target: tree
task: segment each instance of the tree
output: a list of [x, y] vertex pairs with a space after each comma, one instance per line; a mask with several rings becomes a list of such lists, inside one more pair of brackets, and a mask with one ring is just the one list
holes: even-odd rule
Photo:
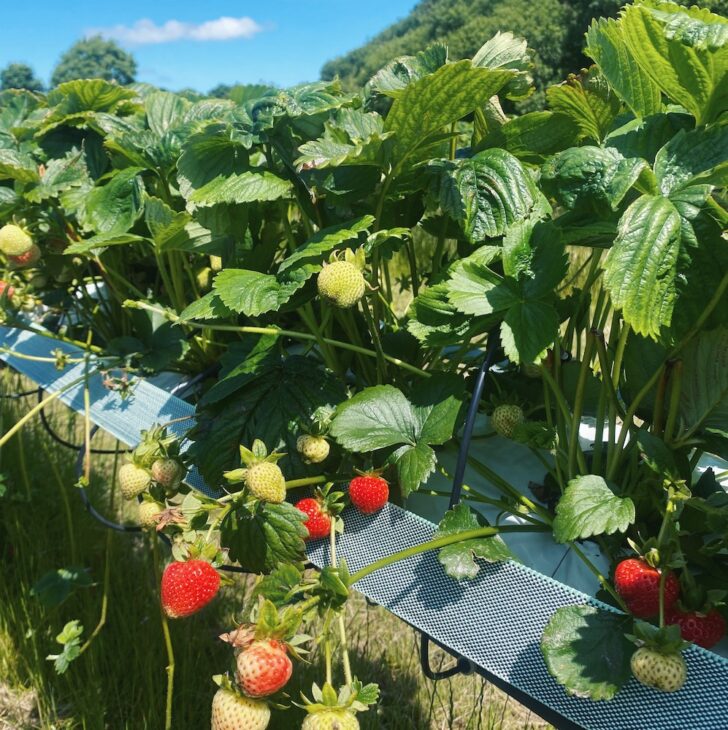
[[[365, 83], [378, 70], [395, 57], [413, 54], [438, 40], [448, 43], [450, 60], [472, 57], [482, 44], [498, 31], [507, 29], [526, 39], [533, 53], [536, 66], [534, 74], [537, 89], [541, 89], [592, 62], [583, 55], [584, 33], [594, 17], [615, 17], [627, 0], [481, 0], [421, 0], [408, 15], [384, 30], [362, 46], [326, 63], [321, 72], [322, 79], [329, 80], [337, 76], [347, 88], [356, 88]], [[676, 0], [683, 5], [696, 5], [724, 15], [728, 12], [728, 0]], [[524, 109], [536, 106], [542, 101], [542, 93], [519, 105]]]
[[51, 81], [54, 86], [76, 79], [87, 78], [99, 78], [125, 85], [134, 82], [137, 69], [137, 63], [133, 56], [125, 51], [113, 41], [104, 39], [100, 36], [95, 36], [77, 41], [61, 58], [54, 70]]
[[0, 72], [0, 90], [15, 89], [25, 89], [31, 91], [43, 91], [43, 83], [35, 75], [33, 70], [29, 65], [22, 63], [11, 63]]
[[215, 98], [228, 98], [229, 95], [233, 88], [233, 86], [225, 83], [220, 83], [213, 88], [208, 92], [208, 96]]

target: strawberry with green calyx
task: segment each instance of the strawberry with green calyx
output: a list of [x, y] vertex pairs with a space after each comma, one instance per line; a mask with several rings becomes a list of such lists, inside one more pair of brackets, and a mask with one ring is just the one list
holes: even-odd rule
[[305, 463], [310, 464], [317, 464], [325, 461], [330, 452], [330, 444], [324, 436], [318, 436], [310, 434], [303, 434], [297, 438], [296, 448]]
[[124, 499], [131, 500], [137, 497], [148, 489], [152, 481], [150, 473], [136, 461], [131, 461], [121, 466], [118, 473], [118, 481], [121, 493]]
[[389, 499], [389, 487], [387, 481], [376, 471], [364, 472], [350, 481], [348, 494], [351, 502], [359, 511], [365, 514], [372, 514], [382, 509]]
[[318, 295], [338, 308], [349, 308], [355, 306], [364, 295], [366, 288], [366, 282], [362, 273], [365, 261], [363, 249], [360, 249], [356, 254], [350, 250], [346, 251], [344, 260], [338, 260], [335, 253], [330, 263], [325, 264], [317, 278]]
[[334, 411], [331, 407], [324, 406], [319, 408], [313, 413], [310, 423], [302, 426], [302, 433], [297, 439], [296, 448], [305, 463], [310, 464], [322, 463], [330, 454], [330, 444], [326, 438]]
[[241, 461], [246, 467], [225, 472], [224, 476], [232, 483], [243, 482], [252, 496], [264, 502], [279, 503], [284, 501], [286, 494], [285, 479], [281, 470], [277, 463], [286, 454], [274, 452], [268, 454], [265, 444], [257, 438], [250, 449], [240, 445]]
[[17, 257], [25, 255], [31, 250], [34, 245], [33, 240], [26, 230], [15, 224], [5, 224], [0, 230], [0, 251], [8, 257]]
[[236, 662], [236, 682], [245, 695], [252, 698], [258, 698], [270, 696], [281, 690], [291, 678], [293, 669], [292, 662], [288, 656], [285, 644], [272, 639], [255, 640], [248, 648], [238, 654]]
[[716, 607], [721, 605], [726, 595], [726, 590], [707, 590], [697, 583], [692, 575], [688, 570], [684, 569], [680, 578], [681, 590], [681, 598], [665, 611], [665, 623], [669, 625], [675, 624], [679, 627], [682, 638], [704, 648], [712, 648], [726, 635], [726, 621]]
[[160, 523], [160, 519], [165, 510], [165, 505], [155, 500], [151, 496], [147, 496], [143, 501], [139, 503], [139, 512], [138, 517], [139, 525], [143, 530], [148, 531], [156, 530]]
[[235, 677], [238, 686], [246, 696], [253, 698], [267, 697], [280, 691], [288, 682], [292, 674], [293, 666], [288, 654], [299, 657], [302, 650], [299, 645], [311, 637], [296, 634], [302, 620], [302, 611], [290, 605], [280, 612], [270, 600], [262, 600], [255, 612], [256, 624], [243, 624], [232, 631], [219, 637], [233, 646], [236, 654], [236, 666]]
[[164, 611], [171, 618], [180, 618], [189, 616], [199, 611], [212, 601], [219, 591], [221, 580], [219, 573], [208, 560], [197, 557], [195, 549], [191, 546], [188, 559], [183, 561], [176, 560], [165, 567], [161, 583], [161, 600]]
[[684, 685], [687, 675], [687, 667], [681, 651], [689, 645], [681, 639], [679, 627], [673, 625], [660, 628], [638, 620], [635, 624], [635, 633], [627, 637], [639, 646], [631, 658], [630, 665], [634, 676], [643, 685], [667, 692], [676, 692]]
[[302, 726], [302, 730], [358, 730], [359, 724], [356, 713], [366, 711], [370, 705], [374, 704], [378, 701], [379, 691], [377, 685], [371, 684], [364, 686], [355, 678], [350, 685], [343, 686], [337, 694], [333, 687], [328, 683], [324, 684], [323, 690], [314, 684], [312, 688], [312, 701], [303, 696], [304, 704], [299, 706], [303, 707], [308, 714]]
[[334, 483], [329, 483], [322, 489], [317, 489], [312, 497], [301, 499], [295, 505], [297, 509], [305, 514], [307, 518], [304, 525], [308, 531], [308, 539], [319, 539], [329, 537], [332, 521], [343, 510], [344, 504], [342, 500], [343, 492], [330, 492]]
[[512, 404], [500, 404], [494, 408], [490, 418], [490, 422], [493, 429], [497, 434], [505, 438], [512, 439], [517, 428], [525, 422], [525, 415], [523, 409], [520, 405]]
[[151, 466], [151, 474], [153, 479], [159, 484], [167, 490], [175, 490], [180, 483], [184, 475], [184, 467], [178, 459], [169, 457], [162, 457], [156, 459]]
[[251, 699], [240, 694], [232, 685], [228, 677], [221, 675], [212, 678], [219, 687], [213, 699], [211, 714], [211, 730], [266, 730], [270, 721], [270, 709], [267, 703], [263, 701]]
[[[628, 558], [620, 562], [615, 569], [614, 578], [614, 585], [617, 592], [623, 599], [630, 612], [638, 618], [650, 618], [656, 616], [660, 609], [660, 589], [662, 573], [654, 564], [657, 560], [655, 552], [650, 552], [643, 558]], [[665, 611], [669, 611], [677, 599], [680, 593], [680, 584], [674, 573], [668, 573], [665, 577], [663, 603]]]

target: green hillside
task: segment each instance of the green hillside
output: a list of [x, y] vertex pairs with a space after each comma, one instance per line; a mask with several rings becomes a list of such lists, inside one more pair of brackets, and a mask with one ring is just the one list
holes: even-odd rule
[[[615, 16], [624, 0], [421, 0], [407, 17], [390, 26], [364, 45], [325, 64], [321, 72], [322, 78], [327, 80], [339, 76], [347, 87], [355, 87], [364, 83], [379, 69], [395, 57], [415, 53], [435, 41], [446, 41], [449, 47], [450, 58], [455, 59], [473, 56], [483, 42], [500, 30], [509, 30], [527, 39], [534, 54], [536, 83], [539, 88], [562, 79], [568, 73], [578, 70], [587, 62], [581, 52], [584, 31], [593, 17]], [[681, 0], [682, 5], [699, 5], [724, 15], [728, 14], [728, 0]]]

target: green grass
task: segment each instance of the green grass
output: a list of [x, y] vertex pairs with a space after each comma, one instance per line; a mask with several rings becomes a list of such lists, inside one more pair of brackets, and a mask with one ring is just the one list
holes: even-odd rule
[[[74, 453], [56, 444], [34, 420], [6, 445], [0, 455], [0, 468], [5, 480], [5, 494], [0, 499], [0, 730], [35, 728], [66, 730], [161, 730], [164, 726], [167, 660], [162, 635], [152, 550], [147, 537], [108, 532], [85, 512], [75, 488]], [[354, 673], [365, 681], [378, 681], [383, 692], [379, 707], [360, 717], [363, 728], [405, 730], [543, 728], [547, 725], [478, 677], [461, 677], [432, 684], [420, 673], [417, 634], [386, 611], [355, 596], [347, 615]], [[207, 610], [187, 620], [170, 623], [175, 656], [174, 729], [199, 730], [209, 727], [209, 705], [215, 689], [210, 677], [229, 668], [232, 654], [216, 637], [231, 626], [250, 586], [250, 578], [237, 578]], [[89, 569], [94, 585], [78, 591], [59, 606], [47, 609], [31, 589], [46, 572], [71, 565]], [[84, 625], [84, 641], [100, 623], [104, 594], [109, 601], [105, 621], [87, 650], [59, 677], [46, 657], [60, 649], [54, 639], [68, 620], [78, 619]], [[114, 456], [95, 456], [90, 492], [96, 505], [109, 515], [118, 515], [121, 508], [112, 488]], [[322, 682], [323, 660], [315, 652], [309, 664], [297, 664], [289, 689], [295, 700], [302, 689], [309, 694], [312, 681]], [[59, 404], [51, 409], [50, 417], [60, 435], [78, 441], [82, 421]], [[2, 400], [2, 433], [34, 400]], [[274, 713], [271, 730], [300, 727], [301, 710]], [[28, 386], [5, 370], [0, 373], [0, 387], [5, 394]], [[115, 448], [113, 440], [99, 433], [93, 445]], [[436, 650], [432, 664], [443, 667], [451, 660]], [[104, 568], [109, 561], [109, 584], [104, 587]]]

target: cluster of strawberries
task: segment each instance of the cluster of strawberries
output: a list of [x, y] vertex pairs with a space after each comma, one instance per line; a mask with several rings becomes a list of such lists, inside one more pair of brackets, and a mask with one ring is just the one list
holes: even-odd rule
[[[636, 636], [632, 637], [639, 647], [631, 657], [631, 670], [636, 679], [645, 685], [669, 692], [677, 691], [684, 685], [687, 674], [687, 666], [681, 652], [687, 640], [708, 649], [719, 642], [726, 633], [726, 623], [721, 614], [709, 605], [703, 610], [686, 610], [680, 603], [681, 584], [675, 574], [670, 572], [662, 572], [642, 558], [627, 558], [617, 565], [614, 577], [614, 585], [629, 611], [639, 619], [651, 619], [662, 613], [665, 626], [658, 628], [639, 621], [636, 626]], [[659, 607], [662, 599], [662, 612]]]

